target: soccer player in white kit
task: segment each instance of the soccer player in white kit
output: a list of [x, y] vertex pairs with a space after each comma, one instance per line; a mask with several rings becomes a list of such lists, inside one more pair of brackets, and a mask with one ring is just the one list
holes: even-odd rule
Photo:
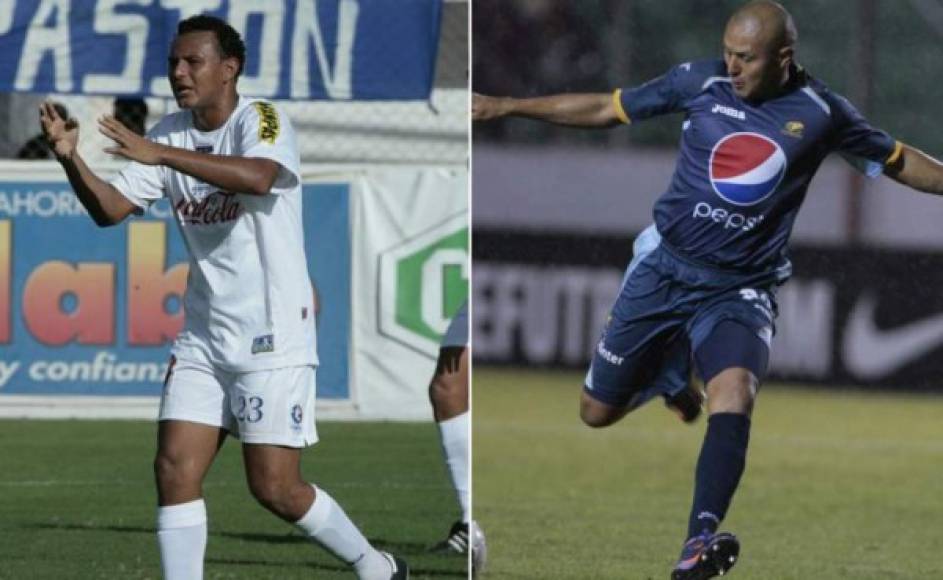
[[434, 547], [434, 551], [470, 554], [473, 574], [482, 571], [486, 561], [487, 553], [484, 535], [477, 523], [471, 518], [470, 501], [469, 389], [468, 354], [468, 305], [466, 300], [454, 315], [441, 342], [435, 371], [429, 386], [430, 400], [438, 427], [444, 456], [463, 516], [452, 525], [448, 535], [444, 541]]
[[327, 492], [303, 481], [300, 471], [301, 449], [317, 441], [314, 419], [317, 356], [313, 293], [303, 246], [300, 163], [295, 136], [288, 118], [270, 103], [238, 96], [236, 85], [245, 61], [245, 47], [237, 32], [222, 20], [200, 15], [181, 21], [170, 52], [168, 75], [180, 112], [165, 116], [143, 139], [110, 117], [101, 118], [98, 129], [116, 143], [106, 151], [132, 161], [109, 183], [97, 177], [77, 154], [78, 124], [60, 117], [49, 102], [40, 106], [41, 127], [81, 201], [98, 226], [113, 225], [164, 197], [168, 198], [191, 257], [185, 301], [186, 322], [175, 342], [161, 400], [155, 473], [158, 493], [157, 531], [165, 580], [202, 579], [208, 522], [200, 485], [228, 433], [240, 437], [250, 491], [265, 508], [289, 522], [353, 568], [360, 580], [408, 579], [408, 567], [400, 558], [375, 550]]

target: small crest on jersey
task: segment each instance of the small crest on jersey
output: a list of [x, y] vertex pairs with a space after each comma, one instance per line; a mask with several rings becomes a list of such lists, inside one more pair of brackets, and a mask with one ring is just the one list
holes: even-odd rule
[[303, 413], [301, 405], [295, 404], [291, 410], [291, 418], [295, 426], [300, 425], [303, 417]]
[[803, 136], [804, 128], [804, 124], [799, 121], [789, 121], [784, 125], [783, 133], [789, 136], [797, 138], [801, 138]]
[[195, 199], [202, 200], [215, 191], [216, 187], [204, 182], [192, 179], [193, 182], [190, 188], [191, 196]]
[[308, 308], [306, 307], [302, 307], [301, 312], [301, 316], [302, 320], [306, 320], [308, 315]]
[[200, 153], [212, 153], [213, 149], [213, 145], [199, 145], [195, 147], [195, 150]]
[[279, 134], [280, 128], [279, 118], [276, 110], [272, 104], [262, 101], [258, 101], [253, 104], [259, 116], [259, 140], [273, 145]]
[[251, 351], [252, 354], [256, 354], [270, 352], [274, 352], [274, 335], [270, 334], [256, 337], [253, 340]]

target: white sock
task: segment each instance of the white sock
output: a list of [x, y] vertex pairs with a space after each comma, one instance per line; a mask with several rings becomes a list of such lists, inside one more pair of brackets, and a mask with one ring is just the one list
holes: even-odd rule
[[462, 520], [466, 523], [470, 521], [469, 501], [470, 495], [469, 468], [469, 413], [466, 412], [438, 423], [442, 447], [445, 458], [462, 512]]
[[294, 524], [304, 531], [307, 535], [341, 560], [353, 566], [360, 580], [389, 580], [392, 574], [392, 568], [385, 556], [371, 546], [367, 540], [342, 509], [323, 489], [313, 485], [316, 497], [308, 512]]
[[201, 580], [203, 576], [203, 564], [207, 538], [207, 520], [205, 504], [201, 498], [190, 502], [169, 506], [159, 507], [157, 513], [158, 540], [164, 580]]

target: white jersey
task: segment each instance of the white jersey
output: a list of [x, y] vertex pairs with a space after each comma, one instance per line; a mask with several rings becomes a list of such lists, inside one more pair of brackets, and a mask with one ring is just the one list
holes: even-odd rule
[[185, 110], [166, 116], [147, 134], [150, 140], [173, 147], [221, 155], [272, 159], [282, 167], [269, 195], [233, 194], [167, 167], [130, 163], [113, 180], [111, 184], [142, 210], [160, 198], [168, 197], [191, 258], [184, 302], [185, 324], [171, 351], [179, 358], [206, 362], [230, 371], [243, 372], [302, 365], [317, 365], [313, 294], [304, 248], [300, 163], [295, 134], [288, 118], [269, 102], [241, 97], [237, 107], [223, 126], [209, 133], [194, 128], [191, 111]]

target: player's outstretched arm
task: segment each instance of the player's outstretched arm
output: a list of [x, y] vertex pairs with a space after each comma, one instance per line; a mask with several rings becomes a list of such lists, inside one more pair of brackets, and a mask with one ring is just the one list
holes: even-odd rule
[[104, 149], [106, 152], [149, 165], [164, 165], [218, 187], [228, 192], [264, 195], [269, 193], [280, 171], [280, 166], [274, 161], [268, 159], [218, 155], [196, 152], [157, 143], [140, 136], [127, 128], [112, 116], [104, 116], [99, 121], [99, 131], [114, 141], [116, 146]]
[[905, 185], [923, 192], [943, 195], [943, 163], [921, 151], [907, 145], [902, 145], [901, 154], [897, 160], [886, 168], [885, 172], [888, 176]]
[[612, 93], [565, 94], [523, 99], [507, 97], [496, 97], [474, 93], [472, 101], [472, 119], [482, 121], [490, 120], [508, 116], [514, 116], [534, 119], [562, 125], [592, 128], [603, 128], [615, 126], [620, 123]]
[[73, 119], [62, 119], [52, 104], [48, 101], [41, 104], [39, 109], [41, 130], [54, 152], [57, 159], [63, 167], [71, 185], [77, 196], [96, 224], [103, 227], [116, 224], [123, 220], [135, 209], [134, 205], [111, 185], [95, 175], [77, 152], [78, 134], [78, 123]]

